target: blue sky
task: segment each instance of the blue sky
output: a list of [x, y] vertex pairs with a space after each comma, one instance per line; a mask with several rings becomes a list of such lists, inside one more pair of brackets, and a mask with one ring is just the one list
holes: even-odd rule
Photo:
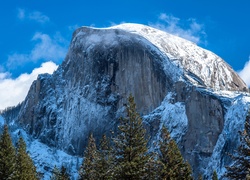
[[[10, 105], [13, 105], [22, 100], [27, 93], [27, 89], [38, 73], [45, 72], [52, 72], [64, 59], [73, 32], [77, 27], [86, 26], [105, 27], [126, 22], [139, 23], [156, 27], [168, 32], [181, 36], [194, 42], [204, 48], [212, 51], [221, 57], [237, 71], [250, 86], [250, 65], [249, 61], [250, 49], [249, 43], [250, 41], [250, 13], [249, 9], [250, 5], [250, 1], [244, 0], [236, 0], [225, 1], [211, 0], [207, 1], [193, 0], [129, 0], [111, 0], [101, 1], [65, 0], [61, 1], [55, 0], [50, 1], [46, 0], [27, 0], [23, 1], [15, 0], [2, 2], [0, 8], [0, 21], [1, 25], [0, 32], [0, 105], [0, 109]], [[25, 88], [19, 84], [26, 84]], [[20, 83], [26, 79], [25, 83]], [[23, 90], [18, 90], [19, 86]], [[17, 101], [13, 101], [16, 97]], [[6, 96], [6, 94], [13, 94]]]

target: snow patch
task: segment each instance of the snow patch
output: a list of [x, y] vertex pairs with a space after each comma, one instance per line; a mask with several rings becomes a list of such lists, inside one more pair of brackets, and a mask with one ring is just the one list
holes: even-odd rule
[[[60, 169], [62, 165], [63, 166], [66, 167], [67, 171], [70, 175], [72, 180], [74, 180], [78, 179], [78, 168], [79, 170], [81, 163], [82, 165], [82, 158], [76, 156], [72, 156], [60, 150], [55, 149], [57, 148], [50, 147], [42, 143], [38, 140], [33, 138], [22, 129], [15, 124], [8, 124], [10, 134], [12, 138], [13, 144], [16, 144], [20, 136], [21, 137], [22, 137], [26, 143], [27, 149], [27, 151], [32, 159], [37, 169], [37, 172], [42, 174], [43, 176], [42, 180], [49, 180], [51, 176], [52, 169], [56, 166]], [[0, 129], [2, 123], [3, 125], [4, 121], [4, 120], [2, 116], [0, 116]]]
[[213, 151], [213, 153], [210, 159], [207, 169], [205, 170], [205, 174], [209, 177], [211, 177], [213, 171], [216, 170], [218, 177], [222, 177], [225, 174], [226, 170], [223, 159], [223, 156], [225, 156], [225, 152], [224, 152], [228, 142], [233, 142], [237, 144], [239, 144], [239, 131], [243, 130], [246, 117], [247, 114], [250, 107], [250, 97], [248, 93], [248, 96], [243, 96], [243, 95], [235, 97], [236, 98], [232, 101], [232, 105], [229, 108], [225, 116], [225, 119], [224, 128], [218, 139]]
[[4, 119], [0, 114], [0, 126], [3, 126], [4, 124]]

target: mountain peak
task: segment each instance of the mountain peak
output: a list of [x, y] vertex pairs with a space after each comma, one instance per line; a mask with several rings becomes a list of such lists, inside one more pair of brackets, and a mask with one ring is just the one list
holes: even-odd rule
[[[137, 36], [137, 39], [141, 40], [145, 45], [150, 47], [154, 46], [163, 55], [175, 66], [181, 70], [184, 74], [184, 78], [189, 80], [192, 83], [196, 85], [206, 86], [215, 90], [232, 90], [247, 91], [247, 86], [244, 82], [232, 68], [221, 58], [212, 52], [202, 48], [198, 46], [194, 43], [180, 37], [176, 36], [155, 28], [140, 24], [130, 23], [123, 23], [125, 24], [116, 25], [111, 27], [105, 28], [82, 27], [76, 30], [73, 37], [85, 34], [86, 38], [87, 37], [85, 41], [92, 45], [95, 44], [100, 44], [108, 46], [112, 45], [119, 44], [121, 40], [127, 40], [131, 38], [128, 34], [133, 34]], [[116, 32], [126, 32], [125, 36]]]
[[[218, 173], [223, 174], [223, 165], [229, 162], [224, 157], [226, 151], [233, 150], [238, 143], [230, 143], [236, 141], [238, 133], [243, 124], [249, 104], [249, 97], [243, 93], [230, 92], [231, 96], [223, 94], [221, 90], [240, 91], [246, 90], [246, 85], [225, 61], [213, 53], [200, 47], [189, 41], [145, 25], [131, 24], [124, 24], [107, 28], [81, 27], [74, 32], [66, 58], [53, 75], [39, 76], [33, 83], [25, 100], [22, 104], [16, 120], [27, 132], [47, 145], [56, 147], [74, 155], [80, 155], [86, 146], [89, 133], [93, 133], [97, 140], [104, 134], [109, 133], [117, 128], [118, 118], [122, 116], [124, 111], [123, 105], [127, 102], [127, 98], [130, 93], [134, 96], [138, 111], [143, 117], [147, 130], [150, 135], [150, 146], [154, 149], [154, 144], [157, 140], [163, 124], [165, 124], [180, 147], [183, 155], [191, 164], [196, 175], [201, 174], [207, 169], [207, 175], [216, 168]], [[234, 147], [227, 147], [226, 144], [234, 144]], [[231, 137], [224, 136], [230, 131]], [[238, 128], [234, 127], [236, 123]]]

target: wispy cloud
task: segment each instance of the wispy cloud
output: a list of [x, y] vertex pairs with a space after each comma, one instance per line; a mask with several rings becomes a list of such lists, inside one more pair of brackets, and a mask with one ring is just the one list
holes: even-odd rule
[[172, 15], [169, 15], [165, 13], [163, 13], [159, 15], [157, 23], [150, 23], [150, 25], [157, 28], [186, 39], [191, 41], [197, 44], [206, 44], [206, 34], [204, 29], [204, 25], [197, 22], [197, 20], [193, 18], [190, 18], [186, 20], [182, 20], [179, 18]]
[[249, 56], [249, 61], [247, 62], [246, 63], [243, 69], [237, 73], [240, 75], [240, 76], [244, 81], [247, 85], [249, 88], [250, 86], [250, 58]]
[[38, 32], [39, 33], [35, 33], [35, 34], [31, 40], [32, 41], [36, 42], [36, 43], [33, 49], [27, 54], [18, 53], [14, 53], [8, 56], [7, 65], [8, 69], [15, 69], [19, 66], [23, 66], [27, 63], [32, 62], [38, 62], [41, 60], [45, 61], [49, 61], [49, 60], [57, 63], [63, 59], [64, 58], [67, 51], [67, 46], [68, 42], [58, 33], [52, 37], [49, 36], [49, 35]]
[[51, 74], [56, 70], [58, 66], [55, 63], [51, 62], [46, 62], [41, 65], [41, 67], [35, 69], [29, 74], [26, 73], [21, 75], [15, 79], [11, 79], [8, 72], [2, 73], [0, 73], [0, 99], [1, 101], [0, 106], [0, 110], [1, 110], [7, 107], [16, 105], [24, 100], [31, 85], [33, 81], [37, 78], [38, 74], [46, 73], [50, 73]]
[[17, 17], [21, 20], [25, 19], [25, 11], [26, 10], [22, 9], [19, 8], [18, 10]]
[[19, 8], [18, 11], [17, 15], [18, 19], [23, 20], [29, 20], [37, 22], [41, 24], [42, 24], [46, 23], [50, 21], [50, 18], [42, 13], [38, 11], [34, 11], [30, 12], [24, 9]]

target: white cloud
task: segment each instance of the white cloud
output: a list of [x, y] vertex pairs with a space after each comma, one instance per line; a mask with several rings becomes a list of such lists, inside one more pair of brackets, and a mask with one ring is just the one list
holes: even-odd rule
[[35, 41], [40, 41], [40, 43], [36, 44], [35, 48], [32, 51], [30, 55], [30, 58], [35, 61], [39, 59], [52, 59], [56, 62], [59, 58], [60, 59], [64, 58], [67, 50], [65, 47], [63, 47], [59, 44], [62, 40], [57, 37], [54, 39], [50, 38], [50, 36], [46, 34], [38, 33], [37, 33], [33, 36], [32, 40]]
[[242, 78], [249, 88], [250, 86], [250, 57], [248, 63], [247, 61], [244, 67], [241, 71], [238, 72], [239, 76]]
[[49, 17], [45, 15], [38, 11], [33, 11], [35, 12], [31, 12], [28, 17], [30, 20], [33, 20], [37, 22], [42, 23], [42, 24], [50, 21]]
[[0, 81], [5, 79], [11, 77], [11, 74], [8, 72], [3, 72], [5, 73], [0, 73]]
[[31, 74], [27, 74], [27, 73], [21, 75], [15, 79], [10, 79], [8, 73], [0, 73], [0, 102], [1, 100], [0, 106], [0, 110], [5, 108], [8, 107], [16, 105], [24, 100], [31, 85], [33, 81], [37, 78], [38, 74], [47, 73], [51, 74], [56, 70], [58, 66], [54, 63], [50, 61], [42, 64], [41, 67], [37, 68], [34, 69]]
[[187, 20], [184, 21], [178, 18], [171, 15], [168, 15], [164, 13], [161, 13], [159, 17], [159, 22], [153, 24], [151, 23], [150, 25], [165, 31], [169, 33], [173, 34], [191, 41], [197, 44], [203, 43], [207, 43], [205, 41], [206, 34], [204, 30], [204, 25], [197, 22], [196, 19], [191, 18]]
[[20, 8], [19, 7], [17, 15], [18, 19], [23, 20], [29, 20], [37, 22], [42, 24], [46, 23], [50, 21], [50, 18], [47, 16], [38, 11], [36, 11], [28, 12], [27, 10]]
[[31, 40], [37, 42], [32, 50], [27, 54], [14, 53], [8, 56], [7, 65], [8, 69], [15, 69], [16, 67], [25, 65], [25, 63], [34, 62], [38, 62], [39, 60], [43, 60], [47, 61], [50, 60], [54, 62], [58, 62], [64, 58], [67, 51], [66, 44], [69, 44], [68, 43], [58, 32], [52, 39], [49, 35], [41, 33], [36, 33]]

